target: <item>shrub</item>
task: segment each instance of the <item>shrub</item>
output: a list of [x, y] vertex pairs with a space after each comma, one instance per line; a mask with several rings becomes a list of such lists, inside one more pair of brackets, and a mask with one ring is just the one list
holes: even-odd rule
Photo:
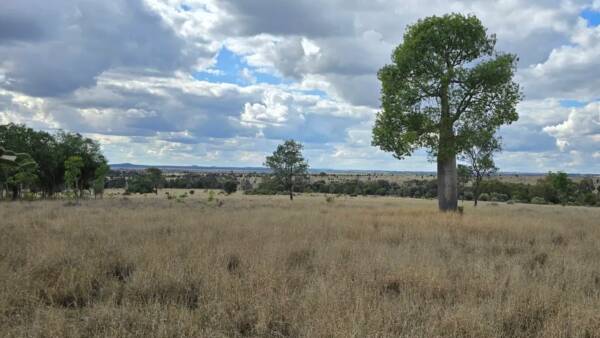
[[237, 191], [238, 182], [231, 180], [228, 181], [226, 181], [223, 186], [224, 191], [228, 194], [231, 194]]
[[194, 190], [190, 190], [189, 193], [190, 195], [194, 195], [195, 191]]
[[474, 196], [473, 197], [473, 192], [471, 191], [466, 191], [463, 193], [463, 197], [465, 200], [472, 201]]
[[490, 195], [486, 193], [483, 193], [479, 195], [479, 200], [482, 201], [489, 201], [490, 199]]
[[501, 193], [493, 193], [490, 195], [490, 199], [491, 201], [502, 202], [506, 201], [509, 199], [508, 195]]
[[531, 199], [531, 203], [534, 204], [539, 204], [544, 205], [542, 204], [547, 204], [546, 200], [544, 198], [536, 196]]
[[334, 202], [335, 200], [336, 199], [332, 196], [326, 196], [325, 199], [328, 204], [330, 204]]

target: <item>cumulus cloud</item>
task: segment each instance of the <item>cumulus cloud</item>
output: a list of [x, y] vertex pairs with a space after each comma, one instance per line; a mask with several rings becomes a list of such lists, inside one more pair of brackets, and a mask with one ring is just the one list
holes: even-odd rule
[[560, 124], [548, 126], [542, 130], [556, 139], [556, 144], [562, 152], [567, 150], [574, 151], [585, 151], [591, 153], [600, 148], [600, 102], [596, 102], [579, 109], [572, 109], [567, 119]]

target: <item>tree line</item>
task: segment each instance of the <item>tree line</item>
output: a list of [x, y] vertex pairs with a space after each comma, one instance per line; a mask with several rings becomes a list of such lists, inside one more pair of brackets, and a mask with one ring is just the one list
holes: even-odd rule
[[40, 194], [43, 198], [53, 197], [56, 193], [68, 190], [77, 197], [81, 196], [85, 190], [90, 190], [97, 194], [101, 194], [104, 189], [104, 180], [109, 168], [98, 143], [77, 133], [61, 131], [54, 133], [38, 131], [20, 124], [9, 123], [0, 126], [0, 198], [18, 199], [24, 197], [22, 192], [27, 191], [32, 194]]
[[[481, 180], [477, 189], [472, 181], [474, 176], [469, 177], [465, 184], [460, 186], [458, 190], [459, 199], [470, 201], [514, 202], [521, 203], [573, 205], [592, 206], [600, 206], [600, 184], [596, 188], [592, 178], [586, 177], [577, 182], [571, 179], [564, 173], [558, 173], [549, 173], [543, 178], [533, 184], [504, 182], [494, 178], [488, 178]], [[324, 180], [318, 180], [311, 182], [307, 179], [297, 181], [293, 192], [302, 193], [319, 193], [354, 196], [396, 196], [400, 197], [433, 199], [438, 197], [438, 186], [437, 180], [415, 179], [402, 182], [392, 182], [382, 179], [370, 181], [357, 180], [350, 180], [335, 182], [328, 182]], [[245, 191], [249, 194], [260, 194], [264, 195], [283, 194], [289, 194], [288, 189], [274, 176], [265, 176], [260, 184], [256, 188]]]

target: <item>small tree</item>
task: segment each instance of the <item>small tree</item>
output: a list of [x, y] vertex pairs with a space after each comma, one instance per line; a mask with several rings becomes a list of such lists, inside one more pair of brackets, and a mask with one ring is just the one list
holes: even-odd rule
[[491, 133], [481, 132], [473, 140], [473, 146], [465, 150], [461, 156], [462, 159], [468, 163], [467, 167], [474, 179], [473, 184], [473, 194], [474, 206], [477, 206], [479, 197], [480, 184], [483, 178], [492, 174], [498, 170], [493, 160], [493, 154], [501, 150], [501, 146], [499, 140]]
[[269, 167], [272, 171], [274, 176], [285, 188], [289, 193], [290, 200], [293, 200], [293, 192], [296, 181], [300, 178], [306, 177], [309, 167], [302, 154], [302, 150], [303, 146], [293, 140], [288, 140], [278, 146], [272, 156], [268, 156], [264, 165]]
[[83, 159], [79, 156], [71, 156], [64, 162], [65, 172], [65, 182], [68, 188], [73, 189], [76, 197], [79, 197], [78, 193], [79, 189], [79, 180], [81, 176], [81, 171], [84, 166]]

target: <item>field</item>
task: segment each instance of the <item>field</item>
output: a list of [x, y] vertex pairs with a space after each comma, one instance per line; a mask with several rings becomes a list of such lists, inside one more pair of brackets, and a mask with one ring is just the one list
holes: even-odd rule
[[74, 206], [61, 201], [0, 203], [0, 337], [64, 337], [416, 337], [600, 337], [600, 208], [522, 205], [484, 204], [475, 209], [466, 204], [464, 215], [437, 213], [435, 201], [379, 197], [341, 197], [328, 200], [322, 195], [298, 196], [292, 203], [283, 196], [215, 195], [212, 201], [203, 190], [185, 198], [167, 200], [163, 191], [158, 195], [124, 197], [107, 194], [105, 200], [90, 200]]

